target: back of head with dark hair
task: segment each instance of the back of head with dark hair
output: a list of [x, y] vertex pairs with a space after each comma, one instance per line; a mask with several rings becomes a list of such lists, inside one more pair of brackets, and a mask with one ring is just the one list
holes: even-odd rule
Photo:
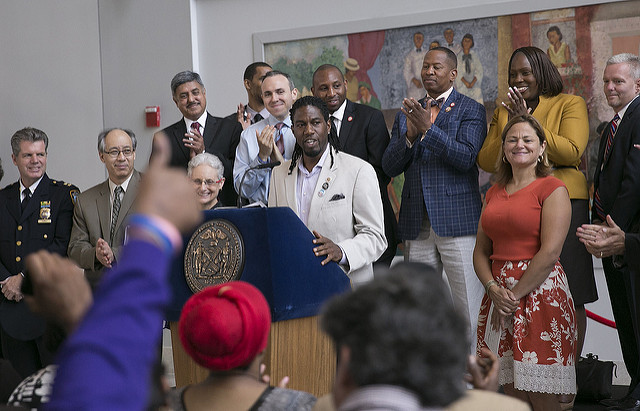
[[563, 85], [561, 76], [558, 70], [544, 51], [536, 47], [529, 46], [516, 49], [511, 55], [508, 66], [508, 71], [511, 72], [512, 61], [517, 53], [522, 53], [526, 58], [530, 65], [538, 87], [539, 94], [549, 97], [553, 97], [559, 94], [563, 91]]
[[265, 62], [254, 62], [247, 66], [244, 72], [243, 79], [251, 81], [256, 73], [258, 68], [261, 67], [267, 67], [271, 69], [272, 67], [268, 64]]
[[349, 293], [334, 298], [324, 308], [321, 323], [338, 348], [345, 346], [350, 349], [349, 373], [356, 386], [382, 384], [398, 386], [411, 391], [419, 397], [423, 406], [445, 406], [460, 397], [464, 390], [463, 377], [467, 357], [468, 341], [465, 322], [456, 313], [442, 278], [431, 267], [418, 263], [399, 263], [383, 276], [376, 272], [376, 279]]

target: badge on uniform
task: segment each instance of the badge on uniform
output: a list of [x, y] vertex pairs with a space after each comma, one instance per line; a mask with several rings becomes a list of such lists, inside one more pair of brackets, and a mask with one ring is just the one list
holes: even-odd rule
[[38, 224], [50, 224], [51, 222], [51, 206], [50, 201], [41, 201], [40, 204], [40, 210], [39, 215]]

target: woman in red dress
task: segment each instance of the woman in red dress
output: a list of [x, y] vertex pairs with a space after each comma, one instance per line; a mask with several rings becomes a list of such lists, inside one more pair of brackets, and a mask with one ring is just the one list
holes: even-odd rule
[[560, 410], [557, 394], [571, 394], [576, 392], [574, 351], [577, 337], [575, 311], [566, 276], [558, 260], [570, 224], [571, 205], [565, 184], [553, 176], [545, 154], [546, 142], [544, 131], [532, 115], [522, 115], [509, 120], [502, 133], [501, 164], [496, 174], [497, 182], [487, 193], [480, 221], [474, 253], [474, 266], [479, 279], [485, 285], [486, 293], [481, 306], [478, 324], [478, 352], [485, 346], [497, 352], [500, 362], [499, 380], [506, 393], [526, 401], [532, 405], [534, 410]]

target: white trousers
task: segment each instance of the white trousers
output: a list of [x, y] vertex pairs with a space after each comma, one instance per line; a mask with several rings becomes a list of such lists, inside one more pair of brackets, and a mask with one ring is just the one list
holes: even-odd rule
[[479, 310], [484, 293], [484, 287], [477, 277], [473, 265], [473, 251], [476, 239], [474, 235], [455, 237], [441, 237], [435, 234], [426, 216], [418, 236], [415, 240], [404, 240], [404, 260], [425, 263], [434, 267], [442, 276], [443, 268], [450, 288], [454, 306], [456, 310], [467, 323], [470, 345], [469, 354], [476, 355], [477, 326]]

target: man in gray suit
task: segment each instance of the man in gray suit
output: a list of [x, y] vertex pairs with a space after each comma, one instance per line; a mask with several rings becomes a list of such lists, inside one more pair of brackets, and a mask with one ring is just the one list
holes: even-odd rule
[[98, 152], [100, 160], [105, 164], [108, 174], [107, 180], [91, 188], [79, 195], [74, 210], [73, 225], [68, 250], [69, 257], [84, 270], [88, 280], [94, 288], [98, 283], [105, 267], [111, 268], [118, 258], [120, 250], [125, 238], [126, 227], [125, 222], [126, 218], [132, 211], [132, 207], [140, 180], [140, 173], [134, 169], [135, 152], [137, 143], [135, 135], [131, 130], [113, 128], [101, 132], [98, 137]]

